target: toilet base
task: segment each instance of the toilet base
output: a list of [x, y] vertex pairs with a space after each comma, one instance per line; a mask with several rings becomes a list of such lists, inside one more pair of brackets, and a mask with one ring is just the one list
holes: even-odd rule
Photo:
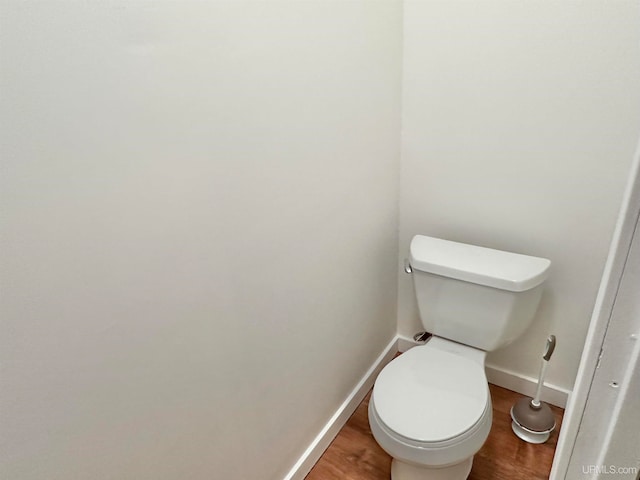
[[437, 468], [424, 466], [419, 466], [403, 462], [396, 459], [392, 459], [391, 470], [391, 480], [466, 480], [471, 470], [473, 461], [473, 455], [462, 462], [441, 468]]

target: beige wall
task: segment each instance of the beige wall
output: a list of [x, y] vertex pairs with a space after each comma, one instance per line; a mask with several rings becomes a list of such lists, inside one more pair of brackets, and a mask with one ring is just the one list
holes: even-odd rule
[[[488, 364], [536, 378], [546, 334], [556, 333], [559, 345], [549, 367], [548, 381], [562, 388], [571, 389], [640, 127], [640, 50], [639, 7], [636, 1], [442, 1], [405, 1], [404, 14], [403, 121], [400, 215], [400, 261], [406, 256], [411, 237], [418, 233], [551, 258], [553, 270], [536, 321], [523, 338], [488, 357]], [[420, 328], [409, 276], [399, 278], [399, 332], [410, 336]]]
[[121, 479], [281, 479], [395, 334], [400, 81], [401, 4], [397, 2], [220, 2], [13, 2], [1, 3], [2, 196], [0, 477], [18, 480]]
[[535, 377], [545, 335], [555, 332], [560, 344], [549, 369], [550, 382], [571, 388], [640, 124], [640, 64], [637, 2], [405, 1], [404, 37], [400, 2], [273, 2], [2, 2], [0, 20], [1, 177], [2, 239], [0, 334], [0, 476], [21, 479], [281, 479], [394, 334], [398, 285], [398, 329], [407, 336], [420, 329], [408, 275], [396, 282], [401, 58], [404, 78], [399, 252], [404, 258], [412, 234], [421, 233], [552, 258], [552, 276], [536, 323], [523, 339], [488, 358], [493, 365]]

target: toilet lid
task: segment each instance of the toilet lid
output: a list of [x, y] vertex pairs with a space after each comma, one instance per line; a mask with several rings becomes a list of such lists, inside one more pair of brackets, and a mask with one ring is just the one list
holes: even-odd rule
[[374, 386], [373, 397], [376, 412], [385, 425], [400, 435], [413, 440], [427, 443], [443, 441], [460, 435], [475, 425], [485, 410], [488, 399], [488, 386], [483, 367], [475, 361], [460, 355], [436, 349], [426, 345], [413, 348], [397, 358], [385, 367], [379, 375]]

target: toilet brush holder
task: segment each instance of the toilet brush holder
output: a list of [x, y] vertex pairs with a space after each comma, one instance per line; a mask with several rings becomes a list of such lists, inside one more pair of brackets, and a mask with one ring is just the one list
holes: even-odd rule
[[556, 424], [554, 415], [549, 406], [545, 403], [540, 401], [540, 397], [547, 365], [555, 348], [556, 342], [555, 336], [551, 335], [547, 340], [545, 351], [543, 355], [536, 392], [534, 398], [526, 397], [522, 398], [511, 408], [512, 428], [513, 432], [520, 438], [529, 443], [539, 444], [547, 441], [551, 433], [555, 428]]

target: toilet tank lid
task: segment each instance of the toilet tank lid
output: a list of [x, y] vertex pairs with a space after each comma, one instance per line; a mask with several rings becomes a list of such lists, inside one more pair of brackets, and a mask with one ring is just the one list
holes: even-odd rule
[[495, 288], [516, 292], [521, 292], [534, 288], [546, 280], [551, 262], [547, 259], [497, 250], [420, 235], [415, 235], [410, 246], [410, 262], [413, 269]]

